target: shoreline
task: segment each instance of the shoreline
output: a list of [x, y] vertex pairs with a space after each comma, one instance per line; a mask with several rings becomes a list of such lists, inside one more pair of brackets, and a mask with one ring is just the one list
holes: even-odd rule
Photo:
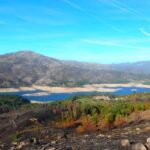
[[[40, 91], [36, 93], [32, 93], [31, 95], [38, 96], [44, 95], [48, 95], [52, 93], [65, 93], [82, 92], [114, 92], [119, 90], [120, 88], [125, 87], [131, 87], [150, 88], [150, 85], [146, 85], [139, 83], [128, 83], [126, 84], [89, 84], [85, 85], [82, 87], [56, 87], [42, 86], [34, 85], [31, 87], [27, 87], [11, 88], [0, 88], [0, 93], [15, 92], [33, 91], [39, 90], [41, 90]], [[29, 96], [30, 96], [30, 94], [26, 94]]]
[[30, 100], [31, 104], [48, 104], [52, 102], [53, 101], [49, 102], [51, 101], [42, 101]]

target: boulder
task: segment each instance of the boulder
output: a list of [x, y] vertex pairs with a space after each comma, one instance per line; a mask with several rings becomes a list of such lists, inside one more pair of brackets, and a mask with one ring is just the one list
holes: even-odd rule
[[38, 124], [38, 119], [33, 117], [34, 118], [30, 118], [29, 120], [31, 123]]
[[122, 140], [121, 141], [121, 146], [124, 147], [130, 146], [130, 143], [128, 139], [124, 139]]
[[56, 141], [51, 141], [51, 145], [55, 145], [56, 143]]
[[98, 137], [105, 137], [105, 135], [101, 134], [99, 134]]
[[146, 142], [149, 143], [150, 143], [150, 137], [148, 138], [147, 138]]
[[49, 148], [46, 150], [57, 150], [53, 147]]
[[150, 142], [148, 143], [145, 144], [145, 145], [147, 148], [147, 150], [150, 150]]
[[139, 132], [142, 130], [140, 128], [136, 128], [136, 131]]
[[141, 143], [136, 143], [132, 145], [131, 146], [131, 150], [147, 150], [146, 146]]

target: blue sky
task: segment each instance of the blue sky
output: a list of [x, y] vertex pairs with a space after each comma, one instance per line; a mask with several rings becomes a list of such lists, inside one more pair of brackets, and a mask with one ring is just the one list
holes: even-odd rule
[[23, 50], [31, 50], [48, 56], [66, 60], [74, 60], [90, 62], [107, 63], [111, 63], [130, 62], [150, 60], [150, 0], [0, 0], [0, 54], [1, 54]]

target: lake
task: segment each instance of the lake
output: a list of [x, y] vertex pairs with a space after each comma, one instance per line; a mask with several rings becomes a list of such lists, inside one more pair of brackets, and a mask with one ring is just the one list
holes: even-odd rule
[[[42, 102], [59, 100], [64, 100], [72, 96], [77, 95], [83, 95], [98, 94], [102, 94], [102, 92], [81, 92], [65, 93], [51, 93], [47, 95], [34, 96], [30, 95], [29, 96], [25, 96], [23, 95], [29, 94], [33, 94], [41, 92], [44, 92], [40, 90], [36, 90], [32, 91], [28, 91], [14, 92], [10, 92], [6, 94], [15, 94], [20, 96], [24, 96], [26, 98], [30, 100], [37, 101], [44, 101]], [[138, 93], [146, 92], [150, 92], [150, 88], [146, 88], [134, 87], [116, 87], [112, 89], [120, 89], [117, 91], [113, 92], [109, 92], [109, 94], [119, 95], [132, 94], [134, 90], [135, 91]]]

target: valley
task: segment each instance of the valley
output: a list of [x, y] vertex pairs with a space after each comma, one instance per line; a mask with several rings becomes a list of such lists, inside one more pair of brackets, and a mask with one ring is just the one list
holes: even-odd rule
[[149, 83], [150, 79], [149, 66], [149, 62], [139, 62], [131, 64], [101, 64], [59, 60], [45, 56], [29, 51], [20, 51], [22, 52], [12, 53], [0, 56], [0, 142], [0, 150], [81, 150], [79, 149], [88, 150], [92, 149], [109, 150], [130, 150], [139, 145], [145, 148], [144, 150], [149, 146], [150, 130], [150, 87]]
[[46, 0], [0, 0], [0, 150], [150, 150], [150, 16], [150, 0]]

